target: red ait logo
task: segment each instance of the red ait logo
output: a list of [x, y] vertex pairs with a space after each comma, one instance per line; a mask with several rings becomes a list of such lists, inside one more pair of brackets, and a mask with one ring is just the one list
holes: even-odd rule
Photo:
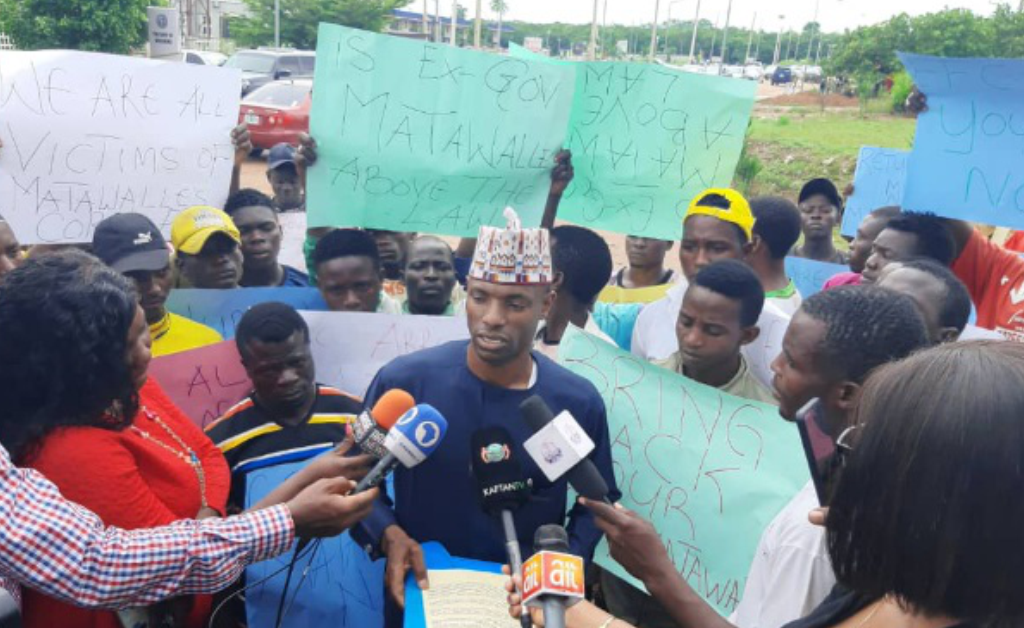
[[511, 453], [509, 446], [505, 444], [495, 443], [481, 448], [480, 454], [481, 460], [485, 463], [495, 463], [505, 461], [510, 459]]

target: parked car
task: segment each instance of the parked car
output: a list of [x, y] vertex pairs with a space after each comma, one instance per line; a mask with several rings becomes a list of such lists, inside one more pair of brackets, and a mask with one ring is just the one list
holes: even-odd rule
[[763, 77], [764, 69], [759, 64], [755, 64], [747, 64], [743, 69], [743, 78], [750, 80], [758, 81]]
[[245, 50], [234, 53], [225, 63], [224, 67], [242, 70], [242, 97], [271, 81], [291, 78], [312, 77], [315, 69], [315, 53], [302, 51], [260, 50]]
[[308, 132], [312, 90], [312, 79], [289, 79], [269, 83], [253, 91], [242, 100], [238, 122], [247, 124], [256, 154], [281, 142], [297, 145], [300, 133]]
[[169, 57], [162, 57], [160, 58], [173, 61], [199, 65], [204, 65], [221, 66], [227, 61], [228, 57], [222, 53], [210, 51], [190, 50], [183, 50]]
[[793, 78], [791, 67], [778, 66], [771, 75], [771, 84], [773, 85], [786, 84], [792, 82]]

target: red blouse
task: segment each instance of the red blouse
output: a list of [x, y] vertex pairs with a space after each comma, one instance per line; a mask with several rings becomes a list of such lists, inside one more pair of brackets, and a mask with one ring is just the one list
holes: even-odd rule
[[[129, 428], [119, 431], [90, 427], [71, 427], [57, 430], [47, 435], [27, 465], [41, 472], [59, 488], [63, 496], [95, 512], [106, 524], [128, 529], [162, 526], [181, 519], [195, 518], [202, 505], [198, 477], [191, 466], [171, 452]], [[207, 500], [210, 507], [223, 513], [229, 493], [230, 473], [222, 454], [206, 436], [166, 395], [153, 378], [149, 378], [139, 393], [141, 405], [157, 416], [193, 450], [201, 462], [205, 475]], [[104, 611], [90, 611], [66, 604], [26, 588], [23, 595], [22, 618], [23, 628], [120, 628], [116, 613]], [[160, 424], [147, 417], [140, 407], [133, 424], [176, 451], [182, 448]], [[197, 628], [203, 627], [211, 611], [211, 596], [196, 596], [186, 625]]]

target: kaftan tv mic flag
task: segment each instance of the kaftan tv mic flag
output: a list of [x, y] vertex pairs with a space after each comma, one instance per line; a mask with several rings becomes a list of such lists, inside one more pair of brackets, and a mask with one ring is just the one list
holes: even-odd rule
[[524, 447], [549, 480], [554, 481], [565, 475], [573, 489], [580, 495], [588, 499], [608, 502], [607, 496], [609, 491], [607, 483], [591, 460], [586, 457], [594, 448], [594, 444], [570, 414], [565, 410], [556, 417], [541, 397], [534, 395], [524, 401], [520, 406], [521, 415], [535, 435], [524, 443]]
[[[511, 435], [504, 427], [497, 426], [479, 429], [471, 436], [471, 457], [473, 474], [479, 485], [482, 508], [489, 514], [500, 518], [505, 539], [507, 557], [514, 574], [522, 570], [522, 559], [518, 536], [512, 514], [527, 502], [532, 492], [532, 481], [526, 478], [518, 461], [515, 457]], [[529, 617], [524, 614], [523, 627], [529, 628]]]
[[384, 444], [388, 432], [403, 415], [415, 406], [415, 401], [409, 393], [401, 389], [391, 389], [384, 393], [377, 401], [372, 410], [365, 410], [356, 417], [352, 424], [352, 431], [355, 444], [362, 453], [371, 455], [379, 460], [387, 456], [388, 451]]
[[582, 558], [569, 553], [568, 537], [565, 529], [557, 525], [544, 525], [537, 529], [534, 540], [534, 549], [536, 553], [525, 563], [522, 570], [523, 590], [523, 603], [528, 606], [543, 608], [545, 627], [550, 628], [565, 628], [565, 608], [584, 598], [584, 564]]
[[376, 485], [400, 464], [407, 468], [412, 468], [422, 462], [435, 451], [446, 433], [448, 424], [445, 418], [430, 404], [419, 404], [401, 416], [387, 435], [384, 442], [387, 453], [359, 483], [353, 493], [360, 493]]

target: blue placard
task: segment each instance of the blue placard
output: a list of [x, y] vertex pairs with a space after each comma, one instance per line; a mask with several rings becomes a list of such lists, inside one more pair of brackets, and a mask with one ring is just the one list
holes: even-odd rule
[[850, 271], [849, 267], [843, 265], [790, 256], [785, 259], [785, 266], [787, 274], [794, 283], [802, 298], [806, 299], [821, 290], [824, 283], [836, 274]]
[[907, 163], [910, 152], [905, 150], [864, 146], [860, 150], [856, 167], [854, 182], [854, 193], [846, 202], [841, 229], [843, 235], [854, 236], [862, 220], [871, 212], [881, 207], [902, 205], [907, 168]]
[[168, 309], [172, 312], [213, 328], [226, 339], [233, 338], [236, 326], [244, 312], [254, 305], [265, 302], [276, 301], [282, 302], [301, 310], [326, 311], [327, 307], [320, 293], [316, 288], [295, 287], [261, 287], [259, 288], [241, 288], [228, 290], [176, 289], [171, 292], [166, 305]]
[[907, 210], [930, 211], [943, 216], [998, 226], [1024, 228], [1024, 161], [1021, 157], [1024, 144], [1024, 59], [957, 59], [901, 54], [900, 58], [927, 99], [928, 110], [918, 116], [916, 136], [909, 162], [903, 206]]
[[[428, 570], [441, 570], [458, 569], [491, 573], [501, 573], [501, 564], [483, 561], [452, 557], [440, 543], [434, 542], [428, 542], [421, 545], [424, 555], [425, 563]], [[419, 587], [411, 571], [406, 576], [405, 610], [404, 623], [405, 628], [426, 628], [426, 622], [422, 591]]]
[[[306, 554], [295, 564], [286, 604], [290, 604], [283, 626], [305, 628], [381, 628], [384, 622], [384, 559], [372, 562], [365, 552], [346, 534], [322, 541], [315, 554]], [[246, 613], [249, 628], [274, 628], [286, 574], [282, 572], [267, 582], [248, 591], [246, 595]], [[303, 462], [257, 469], [247, 475], [246, 507], [255, 503], [308, 463]], [[287, 565], [292, 557], [292, 551], [272, 559], [252, 565], [246, 569], [246, 584], [252, 584]], [[303, 577], [308, 566], [310, 571]]]

